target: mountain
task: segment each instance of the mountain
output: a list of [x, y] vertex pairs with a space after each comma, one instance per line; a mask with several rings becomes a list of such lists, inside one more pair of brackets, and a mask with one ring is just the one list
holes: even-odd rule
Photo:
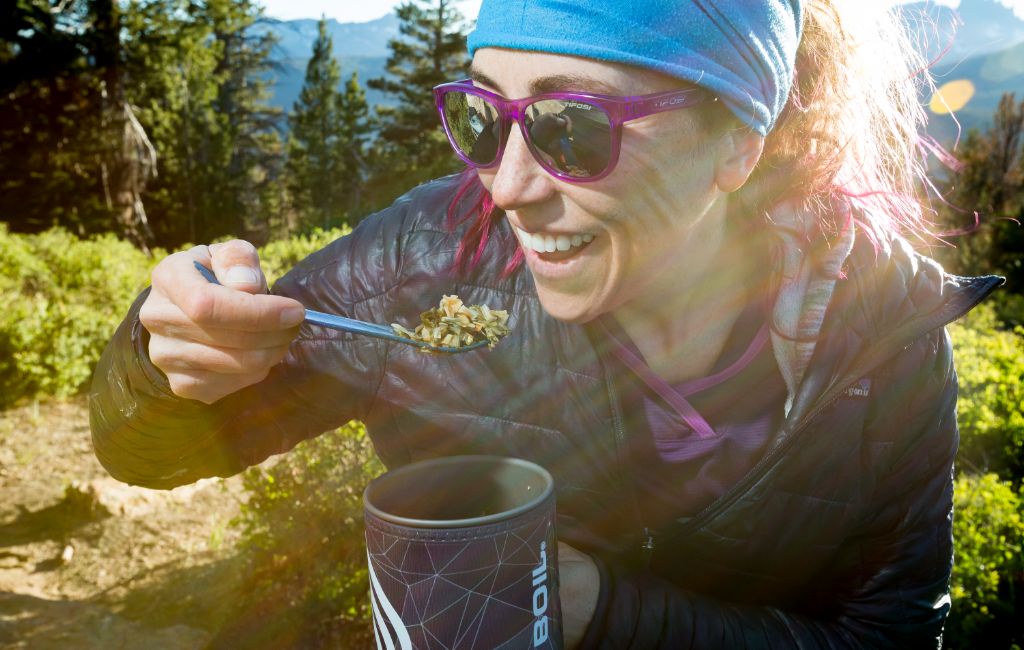
[[[342, 58], [351, 56], [385, 58], [389, 53], [387, 41], [398, 35], [399, 20], [393, 13], [383, 17], [368, 22], [356, 23], [340, 23], [333, 19], [327, 20], [327, 30], [333, 41], [335, 55]], [[318, 19], [304, 19], [285, 21], [267, 19], [259, 25], [264, 30], [272, 31], [278, 38], [277, 50], [287, 58], [308, 59], [311, 53], [312, 45], [318, 34]]]
[[915, 2], [899, 5], [897, 9], [916, 35], [916, 40], [928, 59], [947, 67], [970, 58], [1006, 49], [1024, 41], [1024, 20], [1016, 16], [1013, 11], [994, 0], [962, 0], [956, 9], [930, 2]]
[[952, 143], [959, 133], [962, 138], [971, 128], [984, 128], [989, 125], [1002, 95], [1007, 92], [1015, 93], [1018, 102], [1024, 100], [1024, 41], [1006, 49], [972, 57], [944, 67], [938, 65], [935, 71], [936, 81], [941, 90], [946, 84], [967, 81], [973, 89], [973, 93], [964, 106], [955, 111], [956, 121], [948, 115], [930, 115], [929, 133], [942, 144]]
[[[898, 5], [897, 10], [906, 20], [915, 34], [915, 40], [929, 59], [938, 85], [957, 80], [968, 80], [974, 88], [974, 94], [957, 115], [963, 129], [987, 126], [1003, 92], [1016, 92], [1024, 100], [1024, 21], [996, 0], [962, 0], [956, 10], [930, 2], [914, 2]], [[345, 81], [353, 71], [357, 71], [370, 105], [394, 103], [390, 97], [366, 88], [366, 80], [382, 76], [388, 54], [388, 41], [399, 36], [399, 21], [393, 13], [375, 20], [361, 23], [340, 23], [332, 19], [326, 22]], [[278, 66], [271, 75], [273, 94], [272, 104], [289, 112], [303, 84], [305, 69], [317, 32], [317, 19], [283, 21], [269, 18], [258, 24], [258, 30], [272, 32], [279, 40], [273, 52]], [[950, 143], [956, 135], [956, 123], [947, 115], [933, 115], [928, 129], [940, 142]]]
[[[928, 130], [930, 135], [943, 144], [952, 144], [959, 134], [964, 135], [972, 128], [985, 128], [989, 123], [1003, 92], [1015, 92], [1024, 99], [1024, 21], [1011, 10], [995, 0], [962, 0], [956, 9], [928, 2], [915, 2], [897, 6], [898, 11], [910, 27], [917, 45], [931, 63], [930, 70], [940, 90], [951, 83], [962, 92], [967, 88], [968, 101], [961, 107], [956, 107], [961, 102], [949, 101], [956, 109], [955, 118], [945, 113], [930, 112]], [[926, 106], [930, 104], [932, 97], [926, 96], [921, 99]]]
[[[341, 66], [343, 84], [353, 72], [357, 72], [360, 82], [367, 94], [367, 100], [370, 105], [393, 103], [389, 97], [366, 86], [367, 79], [383, 76], [389, 51], [387, 45], [389, 40], [398, 36], [399, 21], [395, 15], [391, 14], [375, 20], [361, 23], [340, 23], [332, 19], [327, 20], [327, 29], [332, 38], [335, 57]], [[299, 94], [304, 80], [306, 66], [312, 51], [312, 46], [318, 34], [318, 21], [314, 19], [284, 21], [267, 18], [253, 28], [259, 34], [271, 32], [279, 39], [272, 53], [276, 68], [270, 75], [272, 94], [271, 104], [289, 112]]]

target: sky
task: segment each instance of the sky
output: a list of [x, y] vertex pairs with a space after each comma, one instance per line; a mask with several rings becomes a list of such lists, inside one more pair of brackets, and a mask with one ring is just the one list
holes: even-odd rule
[[[364, 22], [381, 17], [393, 11], [394, 7], [399, 4], [401, 0], [262, 0], [268, 16], [284, 20], [303, 18], [319, 18], [322, 14], [341, 22]], [[462, 12], [469, 18], [475, 18], [482, 0], [458, 0]], [[1015, 11], [1016, 15], [1024, 19], [1024, 0], [995, 0]], [[959, 5], [960, 0], [932, 0], [938, 4], [955, 7]], [[905, 2], [910, 0], [890, 0], [894, 2]]]
[[[303, 18], [319, 18], [322, 14], [341, 22], [364, 22], [381, 17], [392, 12], [401, 0], [262, 0], [267, 16], [284, 20]], [[482, 0], [458, 0], [459, 9], [469, 18], [475, 18]]]

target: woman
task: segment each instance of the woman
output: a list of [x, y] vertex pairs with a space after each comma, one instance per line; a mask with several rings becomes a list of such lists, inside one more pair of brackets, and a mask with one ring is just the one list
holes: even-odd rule
[[[558, 484], [561, 590], [567, 647], [936, 647], [949, 606], [951, 469], [957, 443], [954, 376], [945, 326], [996, 287], [998, 278], [958, 279], [912, 251], [897, 231], [924, 223], [913, 193], [922, 168], [915, 154], [920, 116], [912, 80], [916, 66], [893, 20], [863, 25], [828, 2], [629, 2], [485, 0], [471, 44], [472, 80], [438, 87], [438, 103], [450, 141], [471, 170], [421, 186], [292, 270], [267, 296], [254, 249], [242, 241], [194, 249], [163, 260], [100, 361], [91, 397], [96, 454], [116, 478], [163, 489], [212, 475], [227, 476], [354, 417], [365, 422], [380, 456], [389, 467], [443, 454], [496, 453], [530, 458], [551, 470]], [[303, 306], [381, 323], [410, 323], [444, 292], [510, 311], [513, 333], [492, 351], [445, 356], [310, 327], [299, 328]], [[539, 115], [569, 113], [574, 123], [573, 168], [529, 134]], [[212, 267], [226, 287], [209, 286], [193, 269], [194, 259]], [[475, 148], [477, 135], [498, 133], [498, 141]]]

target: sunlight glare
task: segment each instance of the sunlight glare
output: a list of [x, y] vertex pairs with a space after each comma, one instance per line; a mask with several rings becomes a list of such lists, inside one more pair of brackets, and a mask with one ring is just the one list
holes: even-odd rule
[[975, 94], [975, 85], [968, 79], [958, 79], [944, 84], [935, 91], [929, 103], [929, 109], [936, 115], [948, 114], [964, 107]]

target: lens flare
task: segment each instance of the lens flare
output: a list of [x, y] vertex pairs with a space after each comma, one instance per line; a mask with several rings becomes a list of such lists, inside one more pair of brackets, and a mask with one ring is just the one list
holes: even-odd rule
[[944, 84], [935, 91], [929, 103], [930, 110], [935, 114], [940, 115], [947, 114], [959, 110], [965, 106], [975, 94], [975, 85], [968, 79], [958, 79]]

